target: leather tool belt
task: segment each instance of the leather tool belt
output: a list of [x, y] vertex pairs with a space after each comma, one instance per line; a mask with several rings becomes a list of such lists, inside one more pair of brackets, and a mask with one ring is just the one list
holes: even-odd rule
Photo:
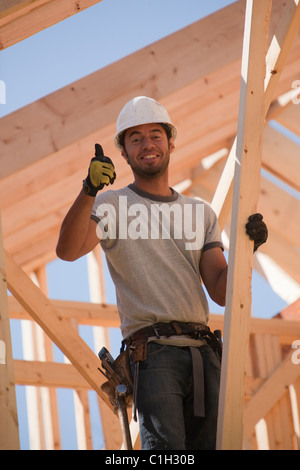
[[148, 339], [151, 337], [155, 337], [159, 339], [164, 336], [167, 337], [178, 335], [186, 335], [192, 338], [201, 340], [210, 345], [221, 361], [222, 351], [222, 344], [219, 331], [212, 333], [209, 327], [201, 323], [189, 323], [173, 321], [169, 323], [157, 323], [139, 330], [134, 333], [122, 342], [122, 350], [124, 350], [125, 346], [131, 350], [132, 357], [134, 362], [144, 361], [147, 356], [147, 349]]
[[[221, 362], [222, 350], [221, 332], [217, 329], [213, 334], [209, 327], [201, 323], [189, 323], [173, 321], [169, 323], [157, 323], [134, 332], [131, 336], [123, 340], [122, 344], [121, 353], [125, 348], [129, 349], [132, 359], [135, 364], [135, 371], [133, 391], [133, 419], [137, 421], [136, 413], [137, 393], [137, 389], [139, 369], [139, 363], [147, 359], [147, 351], [148, 339], [154, 337], [158, 339], [162, 337], [168, 337], [178, 335], [185, 335], [189, 336], [193, 339], [198, 339], [209, 345], [213, 349]], [[199, 349], [195, 347], [190, 347], [191, 357], [192, 355], [194, 386], [194, 415], [200, 417], [205, 417], [204, 379], [204, 373], [202, 357]]]

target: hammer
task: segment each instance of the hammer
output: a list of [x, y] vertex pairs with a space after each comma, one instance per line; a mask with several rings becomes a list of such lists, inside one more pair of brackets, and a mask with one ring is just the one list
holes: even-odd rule
[[127, 412], [125, 399], [127, 392], [127, 388], [125, 384], [118, 384], [116, 387], [116, 400], [118, 407], [118, 414], [120, 422], [124, 445], [125, 450], [132, 450], [132, 445], [130, 432]]

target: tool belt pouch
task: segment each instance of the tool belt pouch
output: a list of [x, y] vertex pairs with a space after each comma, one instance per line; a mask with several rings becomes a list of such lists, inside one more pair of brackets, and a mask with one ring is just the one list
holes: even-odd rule
[[112, 373], [107, 372], [108, 381], [103, 383], [100, 388], [105, 393], [106, 393], [110, 401], [115, 408], [116, 405], [116, 386], [120, 384], [126, 385], [127, 389], [126, 404], [130, 406], [132, 402], [133, 380], [130, 367], [129, 356], [129, 350], [127, 349], [117, 357], [113, 363], [113, 368], [114, 372]]
[[148, 338], [149, 337], [141, 333], [140, 335], [138, 331], [138, 334], [136, 334], [129, 347], [130, 352], [133, 362], [135, 363], [144, 361], [147, 357]]

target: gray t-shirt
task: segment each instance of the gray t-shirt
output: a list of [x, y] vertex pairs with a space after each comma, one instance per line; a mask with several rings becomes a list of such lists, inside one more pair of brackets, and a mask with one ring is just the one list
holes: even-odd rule
[[157, 196], [141, 191], [132, 184], [119, 190], [109, 190], [96, 197], [91, 217], [98, 222], [97, 229], [101, 246], [105, 252], [109, 270], [116, 289], [117, 305], [121, 323], [121, 331], [124, 338], [141, 328], [160, 322], [169, 322], [173, 320], [184, 322], [208, 323], [209, 314], [208, 304], [201, 283], [199, 265], [202, 252], [213, 247], [223, 247], [215, 213], [204, 201], [190, 198], [173, 191], [170, 197]]

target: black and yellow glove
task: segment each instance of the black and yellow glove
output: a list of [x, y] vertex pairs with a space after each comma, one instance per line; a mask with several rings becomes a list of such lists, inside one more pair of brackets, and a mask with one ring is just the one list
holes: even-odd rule
[[113, 184], [116, 178], [115, 169], [113, 163], [109, 157], [104, 156], [103, 150], [100, 144], [95, 144], [95, 157], [91, 160], [90, 164], [87, 178], [83, 182], [83, 188], [84, 192], [90, 196], [95, 197], [98, 191], [102, 189], [106, 185]]
[[260, 246], [267, 241], [268, 235], [268, 230], [266, 225], [263, 221], [263, 217], [261, 214], [257, 213], [250, 216], [246, 225], [246, 232], [250, 239], [254, 241], [254, 247], [253, 251], [255, 252], [259, 247]]

